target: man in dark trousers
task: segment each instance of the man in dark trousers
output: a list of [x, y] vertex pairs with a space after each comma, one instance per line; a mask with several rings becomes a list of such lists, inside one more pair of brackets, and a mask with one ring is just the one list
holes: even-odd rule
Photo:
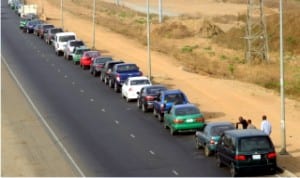
[[236, 123], [236, 129], [240, 128], [239, 127], [238, 128], [239, 124], [241, 124], [243, 129], [247, 129], [248, 124], [246, 119], [244, 119], [241, 115], [239, 118], [239, 122]]

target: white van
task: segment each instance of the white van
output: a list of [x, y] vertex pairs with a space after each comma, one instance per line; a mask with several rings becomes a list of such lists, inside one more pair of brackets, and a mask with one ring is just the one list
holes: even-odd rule
[[53, 43], [55, 50], [55, 52], [58, 56], [63, 55], [65, 46], [69, 40], [75, 40], [76, 38], [76, 34], [73, 32], [59, 32], [61, 33], [56, 33], [54, 37]]

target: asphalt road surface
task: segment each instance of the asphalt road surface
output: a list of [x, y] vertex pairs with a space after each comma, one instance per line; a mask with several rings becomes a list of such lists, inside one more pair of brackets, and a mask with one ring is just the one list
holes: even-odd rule
[[199, 151], [195, 149], [193, 141], [193, 134], [187, 134], [172, 136], [163, 127], [151, 113], [145, 114], [138, 110], [135, 102], [127, 103], [117, 94], [105, 85], [97, 78], [92, 77], [88, 71], [84, 71], [71, 62], [56, 56], [52, 47], [47, 45], [44, 41], [33, 35], [24, 33], [19, 28], [19, 18], [7, 5], [7, 1], [2, 0], [1, 19], [1, 53], [41, 113], [80, 168], [86, 176], [202, 176], [223, 176], [229, 176], [229, 170], [217, 168], [213, 157], [207, 158]]

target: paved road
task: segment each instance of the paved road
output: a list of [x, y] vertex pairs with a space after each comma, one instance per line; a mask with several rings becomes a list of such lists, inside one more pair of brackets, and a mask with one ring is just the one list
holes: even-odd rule
[[120, 94], [115, 93], [100, 82], [98, 78], [94, 78], [87, 72], [60, 57], [55, 56], [53, 49], [34, 35], [24, 34], [18, 29], [18, 17], [4, 5], [1, 11], [1, 34], [2, 54], [42, 114], [86, 176], [215, 176], [228, 176], [230, 172], [226, 169], [217, 169], [213, 158], [206, 158], [194, 148], [192, 135], [181, 135], [172, 137], [151, 114], [144, 114], [137, 109], [135, 103], [127, 103], [121, 99]]

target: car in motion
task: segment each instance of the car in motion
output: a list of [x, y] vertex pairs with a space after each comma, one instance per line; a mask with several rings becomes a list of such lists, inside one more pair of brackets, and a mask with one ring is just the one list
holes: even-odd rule
[[137, 77], [129, 77], [123, 84], [121, 89], [121, 93], [122, 97], [126, 99], [127, 103], [128, 102], [131, 100], [139, 98], [137, 92], [141, 90], [142, 87], [149, 86], [153, 84], [151, 82], [147, 77], [143, 76], [139, 76]]
[[196, 131], [194, 139], [195, 139], [195, 145], [197, 149], [203, 148], [205, 156], [209, 156], [211, 155], [215, 152], [216, 148], [216, 146], [220, 138], [224, 131], [228, 130], [232, 130], [236, 128], [235, 127], [232, 122], [209, 122], [211, 123], [206, 123], [204, 128], [205, 129]]
[[113, 61], [112, 57], [104, 56], [98, 56], [100, 57], [96, 57], [92, 62], [90, 66], [90, 72], [94, 77], [95, 75], [95, 77], [100, 75], [101, 73], [102, 68], [103, 68], [105, 63], [109, 61]]
[[161, 91], [156, 99], [154, 100], [153, 105], [153, 115], [158, 118], [159, 121], [162, 122], [164, 121], [164, 114], [171, 108], [173, 104], [185, 104], [189, 103], [189, 102], [185, 94], [180, 90], [164, 90], [166, 91]]
[[204, 116], [197, 107], [193, 104], [187, 103], [189, 104], [182, 104], [174, 105], [166, 112], [165, 117], [164, 124], [164, 128], [168, 129], [170, 130], [170, 134], [173, 135], [177, 132], [188, 131], [195, 131], [203, 128], [205, 123]]
[[238, 176], [245, 172], [252, 173], [261, 173], [268, 172], [274, 174], [277, 168], [276, 154], [274, 146], [270, 138], [263, 131], [255, 129], [238, 129], [234, 130], [228, 130], [223, 133], [216, 147], [216, 158], [218, 167], [226, 166], [230, 168], [230, 172], [231, 176]]
[[161, 85], [152, 85], [150, 86], [146, 86], [141, 88], [141, 90], [137, 92], [138, 97], [137, 100], [137, 107], [141, 109], [142, 109], [143, 112], [147, 112], [149, 109], [153, 109], [153, 103], [156, 98], [157, 100], [158, 94], [159, 96], [160, 91], [164, 91], [168, 89], [165, 86]]
[[85, 51], [82, 56], [79, 62], [81, 68], [85, 69], [84, 70], [88, 68], [90, 68], [90, 66], [93, 60], [93, 58], [97, 57], [101, 55], [99, 51], [94, 50], [92, 51]]
[[81, 40], [69, 40], [65, 46], [64, 51], [64, 58], [70, 60], [71, 60], [73, 56], [72, 57], [72, 53], [73, 53], [75, 48], [77, 47], [81, 47], [85, 46], [84, 42]]

